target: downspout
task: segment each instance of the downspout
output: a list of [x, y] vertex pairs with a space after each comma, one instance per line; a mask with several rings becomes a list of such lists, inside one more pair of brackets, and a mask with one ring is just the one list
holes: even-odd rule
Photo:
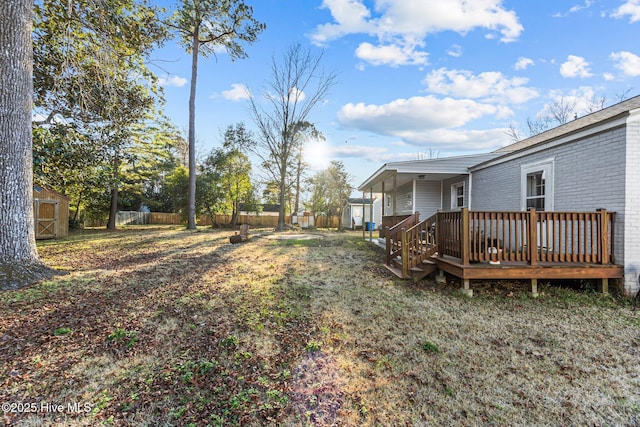
[[468, 179], [468, 208], [471, 212], [472, 208], [471, 204], [472, 200], [472, 174], [470, 171]]

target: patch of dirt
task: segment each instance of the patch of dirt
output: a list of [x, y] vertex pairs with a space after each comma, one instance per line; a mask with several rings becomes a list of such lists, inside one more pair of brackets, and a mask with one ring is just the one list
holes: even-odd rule
[[335, 357], [329, 354], [319, 351], [313, 351], [307, 353], [294, 369], [292, 373], [292, 380], [290, 392], [292, 406], [299, 419], [318, 427], [334, 425], [338, 413], [344, 402], [344, 379]]

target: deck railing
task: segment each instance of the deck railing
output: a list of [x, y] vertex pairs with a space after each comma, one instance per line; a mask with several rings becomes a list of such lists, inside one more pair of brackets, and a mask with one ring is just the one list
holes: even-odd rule
[[421, 222], [417, 213], [406, 218], [394, 226], [386, 229], [386, 264], [391, 265], [392, 259], [400, 258], [403, 276], [407, 276], [409, 269], [418, 265], [424, 260], [436, 254], [460, 259], [464, 266], [472, 262], [491, 261], [518, 261], [537, 266], [538, 262], [613, 264], [615, 214], [602, 209], [592, 212], [537, 212], [534, 208], [527, 211], [471, 211], [464, 208], [454, 212], [440, 212]]
[[[398, 256], [401, 256], [403, 248], [402, 241], [402, 236], [403, 230], [405, 233], [407, 229], [413, 227], [419, 220], [419, 213], [417, 212], [407, 216], [399, 222], [394, 225], [385, 227], [384, 232], [386, 240], [386, 264], [390, 265], [392, 259]], [[407, 244], [405, 244], [403, 249], [407, 250]], [[408, 257], [404, 256], [402, 260], [406, 260]]]
[[535, 265], [539, 262], [570, 263], [587, 263], [608, 264], [613, 263], [615, 219], [615, 213], [610, 213], [603, 209], [592, 212], [538, 212], [534, 209], [524, 212], [474, 211], [463, 209], [461, 211], [441, 213], [438, 225], [443, 225], [438, 236], [443, 243], [440, 254], [460, 258], [464, 264], [476, 261], [522, 261]]

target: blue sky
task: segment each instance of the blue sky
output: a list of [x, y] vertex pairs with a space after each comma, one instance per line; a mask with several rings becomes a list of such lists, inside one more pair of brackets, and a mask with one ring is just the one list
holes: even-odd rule
[[[513, 1], [480, 0], [246, 0], [254, 9], [254, 17], [268, 26], [256, 43], [245, 47], [249, 58], [233, 62], [223, 53], [200, 61], [196, 118], [197, 151], [200, 156], [220, 145], [221, 131], [229, 125], [242, 121], [254, 130], [243, 88], [259, 95], [268, 82], [272, 57], [278, 57], [295, 42], [323, 54], [324, 69], [337, 74], [337, 82], [323, 103], [312, 112], [310, 119], [325, 136], [325, 141], [309, 143], [306, 150], [311, 171], [324, 168], [330, 160], [342, 160], [358, 186], [385, 162], [409, 160], [436, 155], [440, 157], [491, 151], [512, 142], [506, 131], [510, 125], [519, 127], [522, 135], [528, 137], [527, 118], [537, 120], [547, 113], [546, 106], [561, 99], [574, 106], [579, 116], [589, 113], [591, 99], [605, 97], [607, 106], [617, 102], [623, 93], [628, 97], [640, 94], [640, 0]], [[169, 42], [152, 56], [152, 68], [163, 81], [167, 101], [165, 111], [180, 129], [187, 130], [190, 69], [190, 56], [174, 42]]]

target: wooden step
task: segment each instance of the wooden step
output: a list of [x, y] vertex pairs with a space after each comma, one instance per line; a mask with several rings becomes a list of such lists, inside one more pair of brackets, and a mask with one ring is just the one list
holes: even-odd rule
[[385, 267], [394, 274], [398, 277], [403, 279], [406, 277], [403, 277], [401, 269], [393, 266], [387, 265], [385, 263]]

